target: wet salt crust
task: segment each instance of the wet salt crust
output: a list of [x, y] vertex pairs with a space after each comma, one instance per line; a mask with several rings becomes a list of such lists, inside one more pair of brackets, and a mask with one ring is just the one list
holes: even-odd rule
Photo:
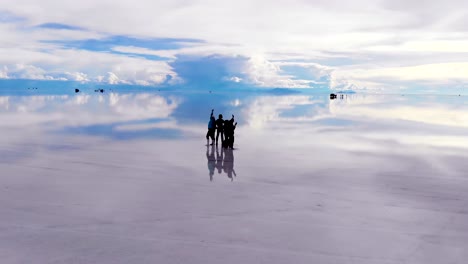
[[[468, 141], [466, 137], [468, 109], [463, 97], [348, 95], [331, 101], [327, 94], [306, 94], [276, 95], [261, 93], [201, 93], [111, 92], [97, 93], [82, 91], [76, 94], [7, 94], [0, 97], [0, 255], [3, 263], [237, 263], [463, 263], [468, 259]], [[205, 134], [211, 108], [227, 117], [233, 114], [239, 124], [235, 132], [235, 149], [231, 152], [205, 145]]]

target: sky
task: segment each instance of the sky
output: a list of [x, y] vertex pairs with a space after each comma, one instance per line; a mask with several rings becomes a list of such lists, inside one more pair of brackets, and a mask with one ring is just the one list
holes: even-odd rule
[[464, 89], [468, 85], [468, 2], [459, 0], [434, 1], [372, 0], [339, 1], [335, 0], [288, 0], [266, 1], [180, 0], [162, 1], [94, 0], [68, 1], [3, 0], [0, 9], [0, 79], [21, 79], [71, 81], [83, 83], [123, 84], [162, 87], [172, 86], [237, 88], [241, 86], [275, 88], [328, 88], [339, 90], [395, 91], [416, 89], [435, 90]]

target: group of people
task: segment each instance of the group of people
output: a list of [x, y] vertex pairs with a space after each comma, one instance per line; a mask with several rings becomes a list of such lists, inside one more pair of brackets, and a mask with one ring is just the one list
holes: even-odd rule
[[[206, 136], [208, 146], [210, 137], [212, 141], [210, 145], [214, 145], [214, 144], [218, 145], [219, 138], [221, 135], [221, 143], [223, 148], [228, 148], [233, 149], [234, 141], [234, 131], [237, 125], [237, 122], [234, 122], [234, 114], [230, 120], [223, 120], [223, 115], [219, 114], [218, 118], [219, 119], [215, 120], [214, 113], [214, 109], [211, 110], [210, 120], [208, 124], [208, 131]], [[216, 134], [216, 140], [215, 137], [215, 132]]]

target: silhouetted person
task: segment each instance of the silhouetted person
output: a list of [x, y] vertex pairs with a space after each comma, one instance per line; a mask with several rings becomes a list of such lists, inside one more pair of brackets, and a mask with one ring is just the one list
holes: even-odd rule
[[229, 120], [225, 120], [224, 125], [224, 132], [225, 140], [223, 143], [223, 147], [226, 148], [231, 148], [232, 150], [234, 143], [234, 131], [237, 125], [237, 121], [235, 124], [234, 121], [234, 115], [231, 116], [233, 117]]
[[234, 136], [235, 133], [234, 133], [237, 126], [237, 122], [234, 123], [234, 117], [233, 115], [232, 120], [231, 122], [235, 124], [232, 125], [231, 137], [230, 144], [230, 148], [233, 149], [234, 141], [235, 137]]
[[207, 143], [208, 146], [209, 142], [209, 138], [213, 139], [212, 140], [211, 146], [212, 145], [214, 144], [214, 140], [216, 125], [215, 123], [216, 121], [213, 114], [214, 110], [215, 109], [212, 109], [210, 117], [210, 120], [208, 124], [208, 130], [206, 135]]
[[229, 120], [224, 120], [224, 126], [223, 124], [224, 134], [224, 140], [222, 142], [222, 148], [227, 148], [229, 143], [230, 129], [231, 131], [230, 126]]
[[215, 169], [215, 164], [216, 160], [214, 154], [214, 145], [212, 145], [211, 150], [211, 154], [209, 151], [209, 146], [207, 146], [206, 152], [208, 171], [209, 169], [210, 182], [211, 180], [212, 182]]
[[223, 142], [224, 138], [224, 124], [223, 115], [221, 114], [219, 114], [218, 119], [216, 121], [216, 145], [218, 145], [218, 141], [220, 134], [221, 136], [221, 142]]
[[229, 149], [223, 149], [224, 154], [225, 153], [224, 157], [223, 168], [224, 171], [231, 180], [232, 182], [233, 180], [233, 175], [236, 176], [237, 176], [235, 171], [234, 168], [234, 159], [233, 150], [228, 148]]

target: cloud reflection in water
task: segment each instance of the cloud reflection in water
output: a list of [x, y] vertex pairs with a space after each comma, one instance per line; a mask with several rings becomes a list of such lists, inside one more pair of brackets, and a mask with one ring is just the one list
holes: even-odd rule
[[113, 92], [108, 94], [55, 95], [7, 96], [0, 97], [1, 122], [0, 127], [16, 128], [26, 126], [30, 129], [41, 130], [115, 137], [119, 139], [128, 139], [160, 134], [165, 137], [203, 134], [208, 120], [206, 109], [215, 108], [215, 113], [223, 113], [226, 117], [235, 114], [244, 135], [261, 132], [271, 134], [273, 130], [302, 136], [305, 142], [314, 141], [318, 138], [347, 135], [348, 138], [363, 137], [370, 139], [393, 140], [410, 144], [421, 144], [456, 147], [468, 146], [463, 137], [468, 121], [467, 109], [462, 98], [444, 97], [407, 97], [393, 96], [347, 95], [345, 98], [331, 101], [324, 95], [269, 95], [248, 93], [224, 94], [182, 94], [122, 93]]
[[[434, 245], [423, 238], [446, 239], [463, 246], [466, 239], [455, 240], [465, 228], [467, 220], [463, 210], [467, 200], [468, 145], [465, 137], [467, 108], [463, 98], [348, 95], [341, 99], [330, 101], [327, 95], [310, 94], [276, 95], [261, 93], [147, 93], [128, 93], [34, 96], [8, 95], [0, 98], [0, 163], [3, 185], [4, 216], [12, 218], [20, 225], [42, 228], [22, 228], [17, 234], [14, 228], [5, 228], [11, 237], [28, 236], [27, 244], [17, 240], [12, 247], [29, 249], [29, 238], [35, 237], [34, 246], [43, 245], [35, 241], [55, 241], [56, 245], [47, 242], [42, 257], [63, 251], [63, 241], [77, 241], [87, 245], [98, 240], [91, 235], [99, 230], [99, 239], [108, 238], [96, 247], [116, 248], [115, 235], [144, 239], [143, 245], [151, 239], [174, 238], [174, 248], [179, 247], [181, 241], [199, 242], [201, 237], [213, 245], [224, 243], [245, 248], [246, 243], [273, 251], [285, 247], [292, 252], [336, 252], [337, 244], [349, 254], [372, 262], [413, 254], [408, 249], [420, 248], [423, 255]], [[210, 108], [225, 115], [235, 114], [237, 123], [235, 150], [231, 151], [204, 145]], [[118, 248], [131, 248], [136, 240], [118, 240]], [[81, 248], [71, 248], [68, 256], [83, 256]], [[293, 238], [286, 246], [281, 239], [273, 241], [270, 237]], [[438, 249], [450, 251], [452, 245], [438, 245]], [[61, 235], [56, 240], [50, 240], [54, 229]], [[246, 236], [246, 227], [251, 227], [256, 235]], [[465, 259], [459, 255], [445, 254], [455, 260]], [[380, 241], [375, 250], [366, 250], [375, 245], [375, 241]], [[73, 235], [84, 231], [82, 238]], [[356, 237], [360, 238], [359, 245], [355, 245]]]

